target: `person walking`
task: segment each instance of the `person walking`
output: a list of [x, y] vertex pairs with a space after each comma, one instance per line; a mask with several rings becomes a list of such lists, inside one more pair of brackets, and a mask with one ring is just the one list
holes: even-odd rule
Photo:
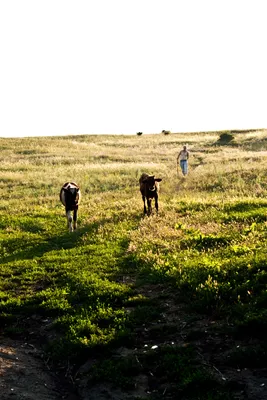
[[182, 150], [179, 153], [177, 157], [177, 166], [179, 161], [180, 162], [180, 166], [182, 171], [182, 173], [184, 176], [187, 175], [188, 171], [188, 165], [189, 153], [187, 149], [186, 145], [184, 145]]

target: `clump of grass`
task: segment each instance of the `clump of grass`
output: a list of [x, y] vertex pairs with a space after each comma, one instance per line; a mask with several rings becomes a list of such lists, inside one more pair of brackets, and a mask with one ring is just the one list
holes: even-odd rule
[[226, 132], [222, 133], [221, 133], [217, 142], [217, 144], [222, 145], [226, 145], [233, 142], [234, 140], [234, 135], [230, 133]]
[[267, 360], [267, 348], [266, 344], [257, 344], [251, 345], [247, 347], [241, 347], [239, 346], [227, 354], [225, 361], [226, 364], [231, 366], [235, 368], [264, 368], [266, 364]]
[[172, 132], [169, 130], [162, 130], [162, 132], [164, 135], [168, 135]]

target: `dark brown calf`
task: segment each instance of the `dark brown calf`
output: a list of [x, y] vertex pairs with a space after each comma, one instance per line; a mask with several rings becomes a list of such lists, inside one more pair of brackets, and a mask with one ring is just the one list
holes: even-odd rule
[[[158, 211], [158, 200], [159, 186], [159, 182], [163, 180], [161, 178], [157, 178], [156, 179], [154, 175], [149, 175], [145, 173], [143, 173], [140, 178], [139, 181], [140, 186], [140, 190], [144, 204], [144, 214], [150, 215], [152, 212], [152, 200], [155, 199], [155, 206], [157, 213]], [[147, 200], [147, 203], [148, 211], [146, 207], [146, 202]]]

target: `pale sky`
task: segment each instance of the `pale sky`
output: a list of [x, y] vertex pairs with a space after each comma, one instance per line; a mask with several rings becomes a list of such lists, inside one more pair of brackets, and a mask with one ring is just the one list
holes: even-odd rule
[[0, 0], [0, 137], [78, 134], [134, 134], [139, 131], [146, 133], [158, 133], [164, 129], [174, 132], [183, 132], [231, 129], [267, 128], [266, 92], [267, 80], [266, 42], [267, 38], [266, 7], [266, 0], [56, 0]]

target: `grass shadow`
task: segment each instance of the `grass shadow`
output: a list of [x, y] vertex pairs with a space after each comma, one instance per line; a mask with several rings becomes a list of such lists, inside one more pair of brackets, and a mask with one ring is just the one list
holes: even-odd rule
[[97, 223], [93, 223], [82, 227], [73, 232], [65, 232], [59, 235], [58, 234], [45, 239], [40, 243], [40, 238], [32, 239], [29, 243], [29, 247], [25, 248], [26, 244], [27, 245], [24, 238], [17, 238], [8, 240], [8, 244], [12, 246], [13, 244], [18, 249], [22, 249], [24, 250], [18, 251], [14, 254], [2, 257], [1, 263], [6, 263], [14, 261], [29, 259], [39, 258], [43, 256], [47, 253], [52, 251], [65, 249], [63, 250], [74, 248], [83, 236], [86, 234], [95, 232], [101, 224], [102, 222]]

